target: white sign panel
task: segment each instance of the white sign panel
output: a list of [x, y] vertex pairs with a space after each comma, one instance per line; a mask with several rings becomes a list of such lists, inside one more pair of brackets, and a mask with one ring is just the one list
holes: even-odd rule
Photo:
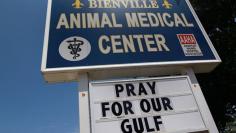
[[92, 133], [165, 133], [180, 133], [187, 132], [202, 131], [206, 129], [206, 127], [204, 123], [196, 101], [191, 89], [189, 80], [187, 76], [179, 76], [175, 77], [171, 77], [153, 78], [129, 80], [111, 81], [95, 82], [91, 82], [89, 87], [91, 115], [91, 121]]

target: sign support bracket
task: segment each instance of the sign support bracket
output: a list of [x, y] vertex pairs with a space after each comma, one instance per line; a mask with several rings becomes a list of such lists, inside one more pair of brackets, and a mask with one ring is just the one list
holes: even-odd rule
[[217, 128], [213, 118], [206, 101], [204, 97], [203, 93], [199, 84], [196, 77], [194, 72], [192, 68], [187, 68], [182, 71], [183, 76], [184, 75], [188, 75], [192, 86], [191, 85], [192, 90], [197, 102], [203, 119], [206, 127], [209, 131], [209, 133], [219, 133], [218, 129]]

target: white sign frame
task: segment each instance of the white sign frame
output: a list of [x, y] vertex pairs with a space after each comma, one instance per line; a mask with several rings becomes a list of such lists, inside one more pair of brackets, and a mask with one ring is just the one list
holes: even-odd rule
[[[206, 127], [206, 130], [202, 131], [205, 133], [219, 133], [213, 118], [211, 114], [208, 106], [201, 90], [199, 83], [198, 83], [194, 73], [192, 70], [193, 69], [187, 69], [183, 71], [183, 76], [188, 77], [191, 88], [196, 101], [198, 106], [204, 122]], [[84, 90], [80, 92], [79, 93], [79, 97], [80, 101], [86, 101], [85, 103], [83, 102], [83, 104], [80, 104], [80, 116], [82, 116], [84, 118], [90, 118], [90, 112], [87, 110], [90, 110], [89, 101], [89, 95], [88, 91]], [[80, 127], [84, 127], [84, 128], [80, 129], [80, 132], [83, 133], [91, 133], [91, 122], [92, 121], [85, 123], [83, 119], [80, 119]], [[85, 128], [86, 127], [90, 127], [90, 129], [89, 130], [85, 130]], [[174, 78], [177, 76], [171, 76], [168, 78]], [[186, 131], [186, 133], [189, 132], [191, 131]], [[88, 87], [87, 85], [87, 89], [89, 89]], [[82, 95], [85, 94], [87, 95]]]

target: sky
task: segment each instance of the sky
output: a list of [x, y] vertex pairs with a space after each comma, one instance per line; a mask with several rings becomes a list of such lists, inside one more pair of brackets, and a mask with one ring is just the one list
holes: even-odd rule
[[47, 4], [47, 0], [1, 0], [0, 3], [0, 76], [0, 133], [79, 133], [78, 98], [77, 92], [78, 84], [76, 83], [50, 84], [46, 84], [40, 71], [43, 43]]

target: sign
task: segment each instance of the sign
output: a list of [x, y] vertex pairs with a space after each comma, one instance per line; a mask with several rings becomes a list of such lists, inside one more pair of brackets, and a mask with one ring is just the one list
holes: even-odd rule
[[[45, 37], [42, 65], [42, 72], [46, 74], [72, 71], [75, 72], [90, 72], [94, 70], [117, 68], [118, 69], [137, 67], [150, 66], [154, 67], [169, 65], [173, 66], [191, 64], [199, 69], [201, 64], [211, 64], [207, 67], [203, 67], [205, 70], [198, 70], [203, 72], [212, 70], [220, 61], [220, 59], [201, 25], [188, 0], [49, 0]], [[63, 77], [73, 77], [73, 75]]]
[[131, 133], [172, 132], [178, 133], [189, 132], [206, 131], [206, 127], [203, 120], [197, 103], [192, 91], [189, 80], [187, 76], [178, 76], [174, 77], [150, 78], [141, 79], [113, 81], [91, 82], [89, 85], [90, 105], [91, 113], [91, 125], [92, 133], [105, 133], [103, 131], [115, 133]]

